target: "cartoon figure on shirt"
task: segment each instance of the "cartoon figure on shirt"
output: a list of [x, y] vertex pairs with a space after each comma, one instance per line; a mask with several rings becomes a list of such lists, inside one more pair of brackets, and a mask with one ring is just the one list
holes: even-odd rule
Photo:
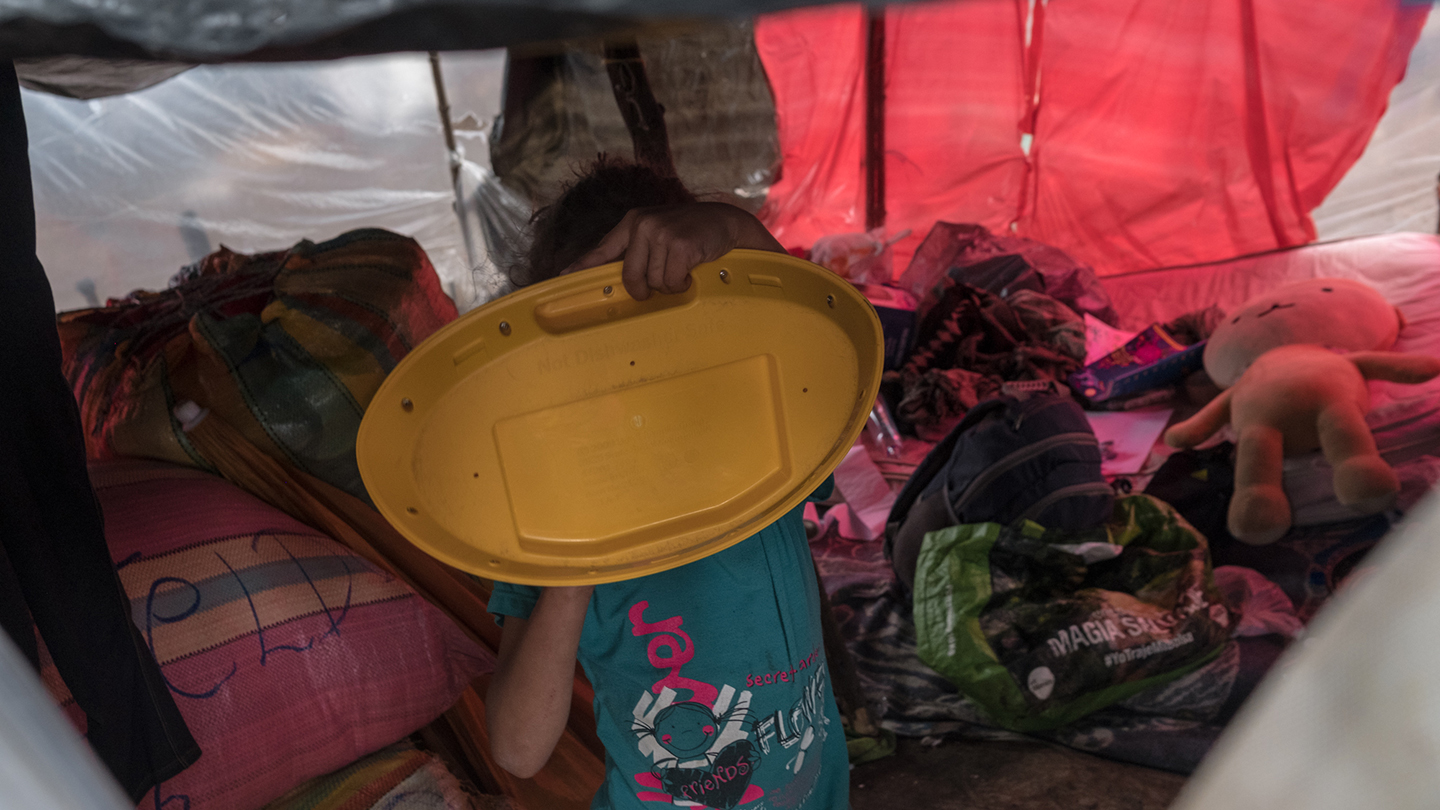
[[[640, 785], [654, 789], [637, 794], [642, 800], [726, 810], [754, 802], [767, 793], [752, 781], [763, 758], [773, 752], [791, 754], [784, 767], [793, 775], [771, 802], [778, 807], [800, 807], [820, 772], [818, 754], [807, 755], [816, 741], [825, 739], [825, 718], [819, 698], [824, 695], [823, 666], [814, 668], [801, 700], [787, 711], [778, 711], [757, 720], [751, 715], [753, 692], [725, 685], [720, 688], [682, 676], [680, 669], [694, 657], [694, 647], [679, 615], [654, 624], [643, 621], [647, 602], [639, 602], [628, 612], [635, 636], [651, 635], [647, 651], [651, 665], [669, 672], [639, 697], [633, 711], [632, 727], [639, 751], [654, 763], [650, 772], [634, 775]], [[798, 666], [801, 670], [818, 660], [818, 652]], [[759, 678], [750, 678], [747, 683], [765, 683]]]
[[689, 702], [668, 705], [657, 714], [652, 734], [658, 739], [662, 747], [680, 760], [691, 760], [707, 751], [718, 737], [720, 722], [710, 710], [696, 703]]
[[695, 701], [675, 702], [676, 691], [663, 687], [658, 697], [644, 692], [635, 708], [632, 729], [636, 733], [639, 751], [655, 763], [650, 773], [636, 776], [638, 781], [663, 792], [656, 794], [642, 794], [642, 798], [664, 801], [679, 805], [702, 806], [725, 810], [759, 799], [765, 791], [750, 782], [760, 761], [759, 753], [749, 739], [749, 704], [751, 692], [741, 692], [737, 698], [735, 689], [727, 685], [719, 693], [716, 703], [709, 707]]

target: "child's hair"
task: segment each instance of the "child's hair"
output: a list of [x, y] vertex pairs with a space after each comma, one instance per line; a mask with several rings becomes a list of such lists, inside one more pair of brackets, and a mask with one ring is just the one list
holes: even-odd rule
[[554, 202], [538, 210], [532, 217], [530, 247], [520, 266], [512, 269], [512, 283], [521, 286], [553, 278], [594, 247], [634, 208], [695, 202], [697, 198], [677, 178], [660, 173], [648, 166], [614, 158], [602, 153]]

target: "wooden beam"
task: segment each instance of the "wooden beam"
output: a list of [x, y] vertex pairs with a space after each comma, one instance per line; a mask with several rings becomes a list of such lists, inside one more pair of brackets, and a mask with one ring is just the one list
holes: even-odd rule
[[885, 7], [866, 7], [867, 44], [865, 66], [865, 156], [866, 230], [880, 228], [886, 224], [885, 125], [885, 68], [886, 54], [885, 31]]
[[606, 41], [604, 48], [604, 60], [618, 107], [632, 139], [635, 161], [668, 176], [677, 176], [665, 126], [663, 106], [656, 100], [648, 80], [642, 56], [635, 39]]

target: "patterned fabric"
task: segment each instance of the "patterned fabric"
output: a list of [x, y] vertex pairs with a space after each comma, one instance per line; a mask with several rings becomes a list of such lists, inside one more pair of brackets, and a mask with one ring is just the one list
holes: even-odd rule
[[520, 810], [506, 799], [492, 796], [480, 801], [475, 801], [462, 790], [458, 781], [439, 760], [431, 757], [402, 782], [379, 799], [370, 810], [473, 810], [485, 810], [490, 807], [496, 810]]
[[356, 230], [324, 243], [302, 242], [285, 251], [244, 256], [223, 248], [178, 275], [168, 291], [135, 293], [103, 308], [66, 313], [58, 320], [67, 377], [80, 404], [90, 458], [147, 457], [210, 469], [214, 467], [187, 438], [172, 410], [187, 399], [220, 414], [257, 448], [364, 499], [353, 443], [366, 407], [386, 375], [410, 349], [457, 315], [422, 249], [413, 240], [380, 230]]
[[896, 415], [913, 427], [922, 439], [939, 440], [976, 404], [996, 394], [1005, 380], [1055, 380], [1063, 383], [1084, 362], [1084, 321], [1064, 304], [1042, 293], [1023, 289], [1004, 300], [988, 291], [956, 282], [948, 287], [920, 321], [915, 348], [902, 370], [886, 376], [901, 383], [902, 395]]
[[[405, 742], [387, 748], [361, 759], [342, 769], [310, 781], [280, 799], [266, 806], [263, 810], [470, 810], [478, 804], [437, 758]], [[498, 797], [488, 797], [492, 802], [483, 806], [509, 807]]]
[[[1007, 286], [1014, 290], [1030, 281], [1038, 283], [1036, 287], [1077, 313], [1088, 313], [1109, 324], [1118, 322], [1106, 288], [1099, 281], [1093, 269], [1078, 262], [1058, 248], [1022, 237], [994, 235], [981, 225], [935, 222], [916, 252], [898, 283], [920, 299], [918, 313], [922, 318], [935, 306], [947, 289], [957, 283], [968, 283], [997, 293]], [[1017, 273], [1013, 262], [1008, 272], [996, 274], [976, 271], [977, 267], [1001, 258], [1015, 259], [1025, 271]]]
[[[1169, 503], [1210, 540], [1212, 556], [1215, 566], [1235, 565], [1253, 569], [1275, 584], [1289, 597], [1300, 620], [1307, 623], [1390, 530], [1394, 513], [1385, 513], [1314, 525], [1297, 525], [1274, 543], [1258, 547], [1235, 539], [1227, 530], [1226, 517], [1234, 486], [1233, 444], [1226, 442], [1207, 449], [1178, 451], [1167, 458], [1145, 491]], [[1419, 488], [1428, 490], [1433, 484], [1428, 475]]]
[[136, 623], [203, 754], [195, 765], [158, 786], [141, 806], [201, 810], [251, 810], [314, 777], [351, 762], [418, 729], [438, 716], [493, 660], [447, 618], [403, 583], [335, 542], [209, 473], [145, 460], [94, 462], [90, 472], [105, 515], [107, 538]]
[[280, 799], [265, 806], [264, 810], [367, 810], [413, 774], [430, 759], [427, 755], [406, 742], [383, 749], [361, 759], [342, 769], [307, 782]]

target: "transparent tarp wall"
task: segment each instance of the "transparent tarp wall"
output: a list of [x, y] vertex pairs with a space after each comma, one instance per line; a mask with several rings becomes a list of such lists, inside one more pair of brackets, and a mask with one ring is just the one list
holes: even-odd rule
[[1404, 79], [1392, 90], [1387, 109], [1360, 158], [1312, 215], [1319, 240], [1404, 231], [1436, 233], [1440, 211], [1437, 205], [1437, 176], [1440, 172], [1440, 145], [1433, 135], [1440, 127], [1440, 15], [1431, 13], [1409, 58]]
[[[176, 270], [222, 244], [240, 252], [282, 249], [302, 239], [321, 241], [358, 227], [380, 227], [415, 237], [427, 251], [447, 289], [463, 311], [480, 300], [462, 237], [430, 68], [426, 54], [399, 54], [312, 63], [202, 66], [135, 94], [83, 101], [24, 91], [37, 212], [39, 247], [60, 310], [90, 306], [138, 288], [161, 289]], [[489, 167], [484, 133], [500, 109], [504, 51], [442, 55], [442, 66], [454, 121], [476, 122], [457, 142], [467, 161]]]

